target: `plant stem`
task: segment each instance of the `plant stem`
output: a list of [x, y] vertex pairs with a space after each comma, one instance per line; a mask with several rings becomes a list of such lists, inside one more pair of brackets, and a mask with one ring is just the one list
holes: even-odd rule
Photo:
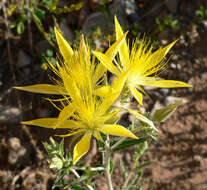
[[107, 135], [107, 139], [105, 143], [105, 150], [106, 148], [105, 153], [105, 175], [107, 180], [108, 190], [113, 190], [111, 175], [110, 170], [110, 157], [111, 153], [110, 146], [109, 135]]
[[137, 163], [133, 163], [132, 169], [131, 170], [127, 177], [127, 179], [126, 179], [122, 188], [123, 190], [126, 189], [126, 188], [133, 173], [133, 172], [137, 165]]

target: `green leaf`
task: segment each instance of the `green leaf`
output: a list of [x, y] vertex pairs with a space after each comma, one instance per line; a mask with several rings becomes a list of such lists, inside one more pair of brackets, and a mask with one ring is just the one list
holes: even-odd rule
[[13, 23], [12, 21], [9, 25], [9, 29], [10, 27], [11, 29], [17, 26], [15, 25], [17, 24], [15, 20]]
[[76, 179], [75, 179], [71, 182], [71, 186], [72, 185], [78, 184], [88, 179], [88, 176], [84, 175], [83, 174], [80, 178]]
[[86, 188], [76, 185], [71, 185], [71, 190], [88, 190]]
[[24, 31], [25, 27], [24, 28], [24, 23], [20, 21], [17, 25], [17, 32], [20, 36]]
[[147, 162], [136, 167], [134, 170], [141, 170], [141, 169], [150, 165], [154, 162], [150, 161], [148, 162]]
[[62, 138], [61, 143], [60, 141], [59, 148], [60, 156], [63, 157], [64, 157], [64, 138]]
[[142, 176], [143, 172], [141, 171], [139, 171], [137, 175], [129, 186], [129, 190], [132, 189], [134, 188], [132, 187], [135, 187], [139, 181], [141, 176]]
[[155, 114], [153, 116], [152, 120], [155, 121], [159, 122], [163, 122], [168, 118], [175, 112], [177, 108], [182, 102], [182, 100], [179, 100], [181, 101], [177, 101], [176, 103], [171, 104], [166, 107], [156, 110]]
[[126, 149], [133, 146], [141, 143], [147, 140], [149, 138], [147, 137], [141, 137], [143, 138], [135, 139], [127, 139], [113, 149], [113, 152], [120, 150]]
[[112, 174], [114, 170], [114, 167], [113, 160], [110, 156], [110, 173]]
[[35, 14], [40, 20], [44, 20], [45, 18], [45, 11], [44, 11], [40, 9], [35, 9], [34, 14], [35, 12]]
[[21, 13], [20, 19], [23, 23], [24, 22], [28, 20], [28, 16], [24, 13], [22, 15]]

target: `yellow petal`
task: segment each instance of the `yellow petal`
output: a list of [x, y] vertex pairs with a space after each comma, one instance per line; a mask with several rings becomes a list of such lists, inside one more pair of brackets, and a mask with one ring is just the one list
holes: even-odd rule
[[132, 132], [125, 128], [120, 125], [106, 125], [108, 124], [104, 125], [100, 127], [97, 128], [97, 130], [105, 134], [113, 135], [116, 136], [120, 136], [133, 138], [138, 139]]
[[102, 97], [110, 96], [114, 93], [115, 93], [112, 87], [108, 85], [106, 86], [104, 86], [99, 88], [94, 91], [94, 95]]
[[114, 93], [109, 96], [106, 96], [104, 100], [100, 106], [99, 109], [99, 113], [105, 113], [109, 108], [116, 100], [119, 96], [123, 88], [128, 76], [129, 72], [128, 71], [123, 73], [122, 73], [118, 79], [114, 81], [113, 80], [112, 88]]
[[[63, 81], [64, 85], [66, 89], [66, 90], [72, 99], [72, 101], [80, 101], [81, 98], [80, 93], [80, 89], [78, 89], [76, 84], [77, 80], [76, 82], [75, 79], [68, 74], [65, 69], [60, 68], [60, 71], [61, 77]], [[80, 82], [82, 80], [84, 80], [80, 78]]]
[[32, 85], [20, 87], [12, 87], [19, 90], [22, 90], [35, 93], [51, 94], [53, 94], [61, 95], [66, 94], [66, 92], [62, 90], [59, 86], [55, 85], [43, 84], [38, 84], [36, 85]]
[[100, 52], [94, 51], [93, 52], [93, 53], [106, 68], [112, 73], [116, 75], [119, 75], [119, 71], [112, 62], [109, 57], [108, 57], [104, 54]]
[[145, 80], [147, 81], [142, 81], [140, 84], [142, 85], [155, 87], [164, 88], [170, 88], [185, 87], [192, 87], [192, 85], [179, 81], [171, 80], [161, 80], [153, 81], [149, 81]]
[[[124, 38], [124, 41], [120, 47], [119, 53], [120, 55], [121, 63], [122, 63], [125, 68], [128, 63], [129, 65], [129, 48], [128, 48], [126, 40]], [[115, 15], [115, 24], [116, 36], [116, 40], [120, 39], [123, 35], [123, 32], [121, 27]]]
[[68, 61], [71, 57], [73, 55], [73, 51], [69, 44], [68, 43], [63, 37], [61, 33], [60, 33], [56, 27], [54, 27], [54, 29], [56, 36], [57, 42], [61, 53], [65, 61]]
[[116, 92], [122, 93], [121, 92], [124, 86], [129, 74], [129, 70], [125, 72], [121, 72], [123, 73], [117, 78], [119, 79], [113, 80], [112, 85], [113, 90]]
[[62, 121], [67, 120], [73, 113], [75, 110], [74, 105], [73, 107], [73, 103], [70, 103], [70, 104], [64, 107], [64, 110], [63, 108], [59, 114], [58, 119], [60, 121]]
[[[152, 54], [151, 54], [145, 63], [145, 67], [143, 72], [147, 72], [146, 75], [150, 75], [156, 72], [162, 68], [162, 67], [167, 63], [163, 61], [166, 55], [172, 47], [176, 42], [175, 40], [174, 42], [170, 43], [170, 44], [163, 48], [161, 48], [156, 51]], [[160, 65], [157, 67], [155, 66]], [[155, 69], [152, 69], [153, 68]]]
[[143, 106], [143, 101], [142, 103], [143, 97], [142, 93], [141, 93], [134, 87], [129, 87], [130, 90], [132, 94], [137, 101], [137, 103], [138, 101], [140, 105]]
[[110, 60], [113, 60], [117, 53], [120, 47], [125, 40], [126, 36], [128, 32], [127, 32], [118, 39], [117, 40], [114, 44], [113, 42], [113, 45], [109, 47], [107, 51], [105, 53], [106, 56], [110, 58]]
[[89, 151], [91, 138], [91, 133], [89, 132], [87, 132], [75, 146], [74, 148], [73, 157], [73, 164], [74, 164], [84, 155]]
[[102, 122], [104, 123], [113, 118], [121, 109], [122, 108], [118, 108], [118, 109], [112, 112], [113, 113], [108, 113], [105, 115], [101, 117]]
[[80, 134], [85, 132], [85, 130], [81, 130], [83, 129], [80, 130], [66, 134], [67, 135], [56, 135], [54, 136], [58, 136], [63, 138], [76, 135], [78, 134], [82, 135]]
[[28, 121], [21, 122], [21, 124], [31, 125], [47, 128], [54, 128], [52, 129], [59, 128], [75, 128], [79, 127], [79, 123], [75, 121], [71, 120], [66, 120], [60, 124], [58, 126], [59, 120], [56, 118], [39, 118], [41, 119], [37, 119]]
[[131, 109], [127, 109], [129, 112], [130, 113], [136, 117], [136, 118], [145, 123], [151, 126], [154, 130], [158, 131], [156, 127], [154, 126], [153, 122], [146, 117], [136, 111]]

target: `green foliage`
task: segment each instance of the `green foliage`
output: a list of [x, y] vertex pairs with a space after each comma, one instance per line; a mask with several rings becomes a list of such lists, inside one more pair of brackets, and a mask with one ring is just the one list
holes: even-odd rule
[[43, 143], [44, 147], [46, 150], [48, 154], [49, 159], [48, 162], [50, 166], [50, 168], [56, 171], [58, 175], [52, 187], [53, 190], [55, 187], [59, 187], [68, 188], [68, 184], [64, 184], [63, 182], [63, 178], [71, 172], [70, 169], [72, 165], [72, 158], [69, 152], [69, 151], [64, 152], [64, 137], [62, 140], [59, 145], [52, 137], [50, 137], [50, 144], [46, 142]]
[[200, 6], [200, 8], [196, 10], [195, 14], [199, 16], [201, 20], [203, 20], [207, 19], [207, 8], [203, 7], [205, 6]]
[[47, 49], [46, 52], [41, 53], [42, 58], [41, 62], [42, 62], [41, 66], [42, 70], [47, 70], [48, 67], [47, 64], [49, 62], [55, 66], [56, 66], [56, 60], [54, 56], [53, 50], [51, 49]]
[[39, 31], [55, 50], [56, 46], [54, 38], [52, 36], [54, 35], [54, 31], [49, 28], [49, 32], [47, 32], [44, 26], [44, 21], [45, 23], [46, 17], [52, 17], [56, 22], [56, 16], [62, 14], [69, 12], [76, 11], [81, 9], [83, 5], [83, 2], [78, 3], [70, 5], [71, 6], [64, 6], [63, 8], [59, 8], [58, 6], [59, 0], [39, 0], [31, 1], [30, 0], [28, 4], [23, 0], [22, 0], [20, 4], [21, 5], [16, 6], [18, 5], [14, 3], [10, 5], [9, 5], [7, 13], [8, 17], [14, 15], [14, 17], [11, 17], [10, 28], [16, 28], [17, 34], [19, 35], [23, 34], [26, 27], [27, 27], [26, 22], [29, 18], [30, 19], [34, 22], [37, 27]]
[[163, 122], [173, 114], [176, 110], [179, 105], [181, 105], [182, 101], [181, 99], [180, 101], [178, 101], [175, 103], [170, 104], [167, 106], [163, 108], [156, 110], [155, 114], [153, 115], [152, 120], [156, 122]]
[[163, 19], [157, 18], [155, 20], [158, 26], [159, 31], [163, 31], [168, 28], [170, 28], [174, 30], [179, 30], [180, 28], [179, 21], [175, 18], [173, 16], [169, 15], [166, 14], [164, 18]]
[[141, 143], [147, 140], [149, 138], [147, 137], [141, 137], [143, 138], [135, 139], [127, 139], [125, 140], [120, 144], [113, 149], [113, 153], [114, 152], [121, 150], [128, 149], [128, 148]]
[[[51, 136], [50, 139], [50, 143], [44, 142], [43, 143], [44, 147], [46, 150], [48, 154], [48, 159], [49, 167], [56, 172], [57, 176], [52, 187], [53, 190], [57, 187], [64, 188], [62, 189], [70, 188], [76, 190], [84, 190], [88, 189], [84, 187], [83, 186], [87, 186], [92, 183], [92, 179], [103, 172], [103, 168], [82, 167], [82, 164], [76, 164], [76, 166], [75, 167], [72, 163], [72, 157], [69, 151], [68, 150], [64, 150], [64, 137], [60, 143], [57, 143]], [[65, 183], [64, 182], [64, 178], [67, 174], [68, 175], [73, 173], [77, 178], [71, 177], [73, 180], [69, 183], [71, 184]], [[111, 171], [113, 171], [113, 162], [111, 162]], [[79, 175], [77, 171], [82, 171], [82, 175]], [[83, 184], [81, 187], [80, 184]]]

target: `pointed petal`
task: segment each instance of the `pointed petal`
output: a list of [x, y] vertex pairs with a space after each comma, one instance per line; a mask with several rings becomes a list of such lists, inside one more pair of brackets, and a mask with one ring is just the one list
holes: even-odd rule
[[[174, 42], [170, 43], [170, 44], [163, 48], [161, 48], [156, 51], [152, 54], [151, 54], [145, 63], [145, 67], [143, 72], [146, 72], [146, 75], [149, 75], [154, 73], [157, 72], [157, 69], [151, 69], [154, 67], [160, 64], [161, 62], [161, 65], [165, 65], [165, 62], [163, 61], [165, 57], [169, 51], [176, 42], [175, 40]], [[161, 69], [160, 67], [163, 67], [161, 66], [157, 67]]]
[[179, 81], [171, 80], [161, 80], [153, 81], [149, 81], [145, 80], [147, 81], [142, 81], [140, 84], [142, 85], [155, 87], [164, 88], [170, 88], [185, 87], [192, 87], [192, 85]]
[[116, 75], [119, 75], [119, 71], [116, 67], [112, 62], [109, 57], [108, 57], [104, 54], [100, 52], [94, 51], [93, 52], [93, 53], [106, 68], [112, 73]]
[[61, 123], [62, 124], [57, 123], [59, 122], [57, 118], [39, 118], [41, 119], [37, 119], [28, 121], [21, 122], [21, 124], [31, 125], [47, 128], [54, 128], [52, 129], [59, 128], [76, 128], [80, 126], [78, 122], [71, 120], [67, 120]]
[[[122, 64], [124, 65], [125, 68], [128, 63], [129, 65], [129, 48], [128, 48], [126, 40], [125, 39], [121, 46], [119, 52]], [[121, 27], [115, 15], [114, 21], [115, 19], [115, 24], [116, 36], [116, 40], [120, 39], [123, 35], [123, 32]]]
[[63, 95], [68, 93], [66, 93], [66, 92], [62, 90], [59, 86], [55, 85], [43, 84], [36, 84], [38, 85], [33, 85], [18, 87], [12, 87], [19, 90], [22, 90], [35, 93], [51, 94]]
[[28, 121], [21, 122], [21, 124], [32, 125], [43, 127], [48, 128], [55, 128], [56, 125], [58, 121], [57, 118], [39, 118], [41, 119], [37, 119]]
[[68, 43], [63, 37], [61, 33], [60, 33], [56, 27], [54, 27], [54, 29], [56, 36], [57, 42], [61, 53], [65, 61], [68, 61], [73, 54], [73, 50], [72, 49]]
[[131, 109], [127, 109], [129, 112], [130, 113], [133, 115], [139, 120], [151, 126], [154, 130], [158, 131], [156, 127], [154, 126], [153, 122], [146, 117], [136, 111]]
[[99, 108], [99, 113], [105, 113], [109, 108], [116, 100], [119, 96], [122, 90], [127, 79], [129, 71], [122, 73], [119, 78], [115, 81], [113, 81], [112, 88], [115, 93], [111, 94], [111, 96], [109, 96], [105, 97], [104, 101], [102, 103]]
[[113, 42], [113, 45], [109, 47], [107, 51], [105, 53], [106, 56], [110, 58], [110, 59], [112, 62], [117, 53], [120, 47], [125, 40], [126, 36], [128, 32], [127, 32], [121, 36], [114, 44]]
[[[107, 70], [107, 69], [103, 64], [99, 63], [98, 63], [95, 69], [95, 71], [93, 76], [94, 80], [93, 78], [95, 84], [96, 83], [97, 83]], [[95, 57], [94, 54], [93, 57]]]
[[67, 120], [73, 113], [75, 110], [74, 105], [73, 107], [73, 103], [70, 103], [70, 104], [64, 107], [64, 110], [63, 108], [59, 114], [58, 119], [60, 121], [62, 121]]
[[142, 93], [141, 93], [134, 87], [129, 87], [130, 90], [132, 94], [137, 101], [142, 107], [143, 105], [143, 101], [142, 103], [143, 97]]
[[85, 134], [77, 144], [75, 145], [73, 155], [73, 164], [74, 164], [84, 155], [89, 151], [91, 138], [91, 133], [89, 132], [87, 133], [85, 133]]
[[113, 135], [116, 136], [120, 136], [133, 138], [138, 139], [132, 132], [125, 128], [120, 125], [104, 125], [102, 126], [97, 128], [97, 130], [105, 134]]

